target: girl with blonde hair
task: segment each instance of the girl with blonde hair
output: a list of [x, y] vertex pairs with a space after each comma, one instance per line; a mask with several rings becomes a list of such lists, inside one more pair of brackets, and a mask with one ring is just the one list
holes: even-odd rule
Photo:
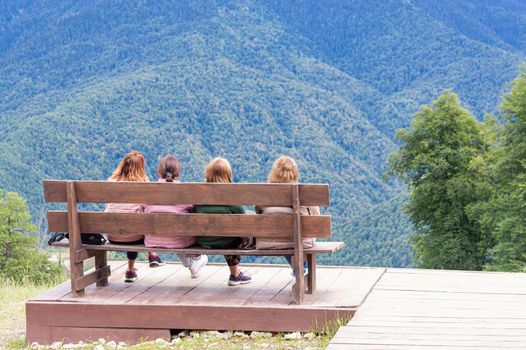
[[275, 161], [271, 170], [268, 176], [268, 183], [297, 183], [299, 179], [299, 173], [297, 165], [294, 159], [286, 156], [281, 156]]
[[[149, 180], [146, 174], [145, 167], [146, 164], [144, 156], [138, 151], [131, 151], [123, 157], [116, 169], [107, 181], [121, 181], [148, 182]], [[108, 239], [111, 243], [118, 244], [144, 244], [144, 235], [136, 234], [122, 234], [108, 233]], [[107, 203], [105, 212], [112, 212], [127, 213], [140, 211], [140, 204]], [[128, 264], [128, 268], [125, 274], [125, 282], [134, 282], [137, 278], [136, 268], [134, 268], [138, 253], [136, 252], [127, 252]], [[148, 255], [150, 267], [156, 267], [164, 264], [158, 255], [150, 251]]]
[[[205, 177], [207, 183], [231, 183], [233, 178], [232, 173], [232, 169], [229, 162], [223, 158], [214, 158], [205, 169]], [[242, 237], [207, 237], [197, 237], [197, 243], [203, 247], [210, 249], [218, 249], [239, 248], [243, 241]], [[230, 270], [230, 276], [228, 281], [228, 285], [233, 286], [243, 284], [247, 284], [251, 282], [251, 277], [240, 271], [239, 264], [241, 260], [241, 256], [231, 256], [229, 255], [224, 257]], [[209, 214], [245, 214], [244, 206], [210, 205], [196, 205], [196, 213]]]
[[[268, 177], [268, 183], [281, 183], [294, 184], [299, 182], [299, 171], [296, 162], [293, 158], [285, 156], [280, 156], [274, 163]], [[256, 249], [289, 249], [294, 248], [294, 243], [292, 239], [274, 238], [260, 238], [256, 240]], [[256, 207], [256, 212], [259, 214], [289, 214], [293, 212], [292, 207]], [[302, 206], [300, 209], [300, 215], [320, 215], [319, 207], [308, 207]], [[303, 248], [311, 248], [315, 242], [315, 238], [304, 238], [302, 241]], [[287, 256], [286, 258], [289, 263], [291, 263], [291, 258]], [[304, 272], [307, 273], [305, 261], [304, 266]]]

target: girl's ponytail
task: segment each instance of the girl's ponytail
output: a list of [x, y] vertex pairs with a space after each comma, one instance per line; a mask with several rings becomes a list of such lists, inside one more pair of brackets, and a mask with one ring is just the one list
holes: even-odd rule
[[158, 174], [160, 178], [165, 179], [166, 182], [173, 182], [179, 179], [181, 167], [179, 161], [174, 155], [168, 155], [162, 158], [158, 166]]

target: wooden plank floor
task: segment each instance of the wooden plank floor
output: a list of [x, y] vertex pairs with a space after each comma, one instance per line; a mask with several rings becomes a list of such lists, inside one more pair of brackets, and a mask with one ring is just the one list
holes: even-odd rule
[[471, 349], [526, 349], [526, 274], [404, 269], [387, 269], [347, 326], [341, 327], [327, 349], [331, 350], [342, 349], [350, 350], [357, 349], [365, 350], [382, 349], [388, 350], [411, 349], [451, 349], [456, 350]]
[[111, 262], [112, 274], [106, 287], [90, 286], [82, 297], [76, 298], [69, 293], [69, 281], [29, 300], [26, 305], [28, 342], [49, 343], [56, 340], [76, 341], [102, 337], [131, 342], [146, 338], [169, 338], [170, 330], [181, 329], [288, 331], [305, 331], [322, 330], [328, 321], [350, 317], [365, 299], [372, 287], [386, 270], [382, 268], [325, 267], [317, 267], [318, 288], [314, 294], [305, 296], [305, 303], [301, 305], [291, 305], [291, 289], [294, 282], [287, 265], [243, 265], [243, 270], [252, 277], [253, 282], [247, 285], [232, 287], [227, 285], [229, 270], [224, 264], [208, 264], [197, 279], [191, 279], [189, 270], [174, 262], [158, 268], [150, 268], [144, 263], [138, 264], [138, 282], [124, 283], [125, 262]]

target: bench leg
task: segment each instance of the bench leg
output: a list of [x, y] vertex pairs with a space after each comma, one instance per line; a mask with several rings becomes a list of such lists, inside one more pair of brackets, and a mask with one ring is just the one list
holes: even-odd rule
[[71, 260], [70, 267], [71, 281], [72, 293], [74, 297], [84, 296], [84, 288], [81, 288], [77, 286], [77, 280], [84, 276], [84, 266], [83, 262], [76, 262], [73, 260], [75, 259], [70, 257], [70, 262]]
[[303, 274], [303, 263], [298, 260], [296, 256], [292, 256], [292, 266], [294, 271], [295, 277], [295, 282], [292, 287], [292, 292], [293, 302], [298, 305], [303, 303], [304, 296], [305, 292], [305, 282], [306, 278]]
[[78, 214], [76, 197], [75, 184], [73, 181], [68, 181], [66, 187], [67, 191], [68, 215], [68, 232], [69, 234], [70, 264], [71, 284], [73, 297], [76, 297], [84, 295], [84, 287], [77, 285], [79, 280], [84, 274], [84, 265], [81, 258], [79, 262], [77, 259], [76, 252], [82, 248], [81, 239], [80, 224]]
[[308, 266], [307, 287], [307, 294], [313, 294], [316, 288], [316, 255], [315, 253], [313, 254], [308, 254], [307, 256]]
[[[107, 252], [105, 251], [99, 251], [95, 256], [95, 269], [98, 270], [103, 268], [108, 265], [107, 264]], [[101, 287], [109, 285], [108, 284], [108, 279], [107, 277], [105, 278], [100, 280], [96, 282], [97, 287]]]

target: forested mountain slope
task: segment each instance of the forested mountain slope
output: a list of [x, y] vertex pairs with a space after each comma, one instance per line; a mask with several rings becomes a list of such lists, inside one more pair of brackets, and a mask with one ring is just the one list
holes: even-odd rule
[[[350, 1], [271, 1], [110, 1], [13, 1], [0, 3], [0, 186], [23, 193], [36, 213], [42, 202], [42, 178], [104, 179], [108, 177], [122, 155], [133, 148], [145, 153], [152, 179], [158, 159], [168, 152], [181, 157], [184, 181], [201, 181], [205, 164], [214, 156], [224, 156], [233, 163], [236, 181], [264, 181], [274, 159], [282, 153], [298, 158], [304, 182], [330, 182], [335, 236], [348, 242], [347, 250], [324, 262], [403, 266], [411, 263], [407, 241], [412, 229], [400, 210], [403, 200], [403, 187], [382, 180], [388, 154], [396, 148], [392, 134], [397, 127], [404, 126], [420, 104], [435, 98], [444, 88], [453, 88], [477, 115], [494, 110], [507, 81], [516, 75], [525, 50], [519, 35], [514, 39], [485, 13], [495, 2], [480, 3], [472, 10], [467, 1], [433, 6], [424, 1]], [[513, 17], [514, 28], [521, 33], [526, 23], [524, 6], [503, 2], [498, 18]], [[477, 30], [466, 30], [471, 20], [478, 22]]]
[[[514, 29], [518, 31], [517, 37], [526, 35], [526, 22], [524, 6], [512, 6], [505, 1], [492, 2], [450, 1], [446, 2], [389, 0], [385, 1], [332, 1], [329, 6], [327, 2], [307, 1], [307, 7], [304, 0], [277, 2], [273, 5], [281, 8], [278, 12], [283, 20], [313, 41], [331, 64], [372, 86], [383, 94], [382, 100], [377, 102], [376, 115], [369, 118], [390, 137], [396, 128], [406, 124], [410, 115], [421, 105], [437, 97], [444, 88], [452, 88], [461, 96], [469, 108], [480, 114], [485, 111], [492, 111], [496, 105], [504, 84], [514, 78], [524, 53], [511, 48], [507, 50], [489, 43], [482, 28], [490, 31], [508, 18], [518, 19]], [[468, 10], [474, 7], [472, 21], [479, 20], [478, 32], [471, 32], [466, 36], [468, 24], [457, 24], [453, 18], [455, 13], [462, 12], [463, 18], [470, 18]], [[488, 18], [490, 13], [499, 12], [495, 8], [500, 10], [501, 15], [493, 20]]]

